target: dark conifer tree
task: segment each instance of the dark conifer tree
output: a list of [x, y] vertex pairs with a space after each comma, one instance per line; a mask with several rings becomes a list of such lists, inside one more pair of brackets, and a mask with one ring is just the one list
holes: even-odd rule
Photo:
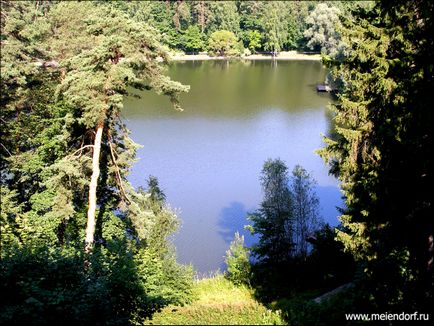
[[397, 1], [389, 5], [386, 1], [378, 3], [372, 12], [360, 11], [354, 20], [344, 20], [341, 35], [347, 47], [344, 53], [344, 59], [328, 62], [335, 76], [344, 82], [334, 109], [336, 113], [337, 136], [326, 140], [328, 146], [320, 153], [331, 166], [331, 171], [340, 179], [345, 196], [347, 208], [341, 218], [347, 231], [338, 231], [338, 237], [344, 244], [347, 250], [366, 265], [365, 273], [374, 304], [382, 309], [411, 309], [419, 311], [433, 307], [433, 275], [432, 254], [428, 254], [429, 239], [433, 237], [434, 196], [433, 189], [433, 124], [433, 65], [432, 61], [433, 45], [433, 3], [426, 1]]

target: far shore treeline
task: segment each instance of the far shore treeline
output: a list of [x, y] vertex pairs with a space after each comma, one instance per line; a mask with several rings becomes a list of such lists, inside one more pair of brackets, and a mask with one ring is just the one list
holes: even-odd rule
[[[412, 320], [434, 319], [434, 184], [433, 97], [434, 81], [433, 2], [429, 1], [257, 1], [1, 1], [0, 167], [1, 171], [0, 258], [0, 325], [141, 325], [155, 321], [162, 324], [264, 324], [321, 325], [351, 324], [349, 313], [365, 313], [374, 317], [384, 313]], [[135, 189], [127, 179], [139, 148], [122, 119], [123, 100], [133, 90], [148, 90], [168, 97], [176, 110], [182, 111], [179, 95], [189, 92], [189, 86], [170, 79], [164, 70], [174, 53], [202, 53], [220, 57], [239, 57], [265, 52], [272, 55], [291, 50], [320, 53], [324, 65], [329, 69], [328, 81], [337, 94], [333, 105], [333, 129], [318, 152], [340, 184], [345, 206], [339, 208], [341, 224], [334, 229], [320, 220], [314, 179], [302, 166], [294, 166], [291, 176], [283, 160], [265, 157], [260, 177], [264, 198], [255, 211], [248, 213], [249, 229], [259, 240], [249, 249], [238, 232], [227, 250], [225, 275], [197, 281], [193, 267], [179, 264], [171, 237], [181, 224], [156, 178], [150, 175], [146, 183]]]
[[335, 29], [340, 14], [351, 18], [351, 10], [358, 8], [369, 8], [373, 6], [373, 1], [325, 1], [321, 2], [309, 1], [151, 1], [144, 4], [139, 2], [119, 1], [111, 5], [126, 13], [133, 19], [148, 23], [158, 30], [161, 42], [176, 51], [180, 51], [189, 54], [207, 53], [214, 56], [238, 56], [259, 53], [265, 53], [269, 54], [294, 50], [305, 52], [334, 52], [339, 43]]

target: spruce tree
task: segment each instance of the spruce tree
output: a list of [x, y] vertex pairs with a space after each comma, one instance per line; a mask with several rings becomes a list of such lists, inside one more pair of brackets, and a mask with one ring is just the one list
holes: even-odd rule
[[[364, 270], [373, 302], [378, 308], [417, 310], [432, 308], [433, 287], [432, 239], [434, 233], [432, 220], [434, 195], [432, 190], [433, 172], [433, 116], [432, 111], [433, 67], [432, 63], [433, 43], [433, 3], [422, 1], [398, 1], [390, 5], [386, 2], [379, 2], [371, 12], [359, 11], [354, 20], [343, 20], [342, 38], [347, 47], [343, 60], [328, 61], [335, 77], [343, 81], [338, 103], [334, 105], [336, 128], [336, 137], [326, 139], [327, 147], [319, 153], [331, 166], [331, 170], [340, 180], [346, 199], [346, 208], [341, 218], [346, 231], [338, 231], [338, 237], [348, 250], [366, 266]], [[429, 252], [429, 241], [431, 237], [431, 252]]]

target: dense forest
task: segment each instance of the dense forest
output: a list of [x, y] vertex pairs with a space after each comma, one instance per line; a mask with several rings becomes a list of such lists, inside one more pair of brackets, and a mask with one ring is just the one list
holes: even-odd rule
[[[198, 299], [193, 267], [178, 264], [171, 236], [181, 224], [155, 177], [150, 176], [146, 185], [135, 189], [127, 179], [139, 145], [134, 142], [121, 116], [124, 96], [136, 96], [135, 89], [155, 92], [170, 98], [174, 109], [182, 111], [179, 95], [189, 91], [189, 86], [170, 79], [164, 72], [172, 53], [181, 51], [237, 58], [258, 52], [301, 51], [320, 52], [335, 90], [336, 103], [332, 105], [334, 132], [324, 138], [325, 146], [317, 152], [340, 182], [345, 202], [337, 228], [324, 225], [320, 219], [314, 179], [302, 166], [295, 166], [290, 175], [284, 161], [266, 158], [260, 178], [264, 197], [257, 210], [247, 215], [251, 223], [247, 228], [260, 239], [251, 249], [245, 246], [243, 237], [237, 233], [227, 253], [225, 278], [235, 286], [246, 288], [261, 305], [261, 323], [313, 324], [349, 323], [346, 313], [385, 313], [428, 314], [431, 320], [434, 306], [433, 113], [429, 108], [433, 101], [433, 3], [428, 1], [361, 2], [313, 1], [105, 1], [83, 2], [61, 1], [1, 1], [1, 124], [0, 137], [1, 201], [0, 324], [144, 324], [169, 305], [183, 307]], [[337, 288], [336, 294], [323, 300], [320, 295]], [[243, 318], [248, 325], [260, 322]]]
[[319, 3], [314, 1], [155, 1], [144, 4], [139, 2], [119, 2], [112, 5], [138, 21], [145, 21], [157, 29], [161, 37], [161, 41], [173, 49], [195, 53], [202, 51], [213, 53], [216, 49], [223, 46], [226, 56], [230, 52], [235, 55], [259, 52], [275, 52], [292, 50], [315, 51], [328, 51], [333, 47], [337, 47], [335, 25], [340, 14], [347, 16], [351, 16], [351, 10], [359, 7], [368, 8], [372, 6], [372, 2], [363, 2], [327, 1]]

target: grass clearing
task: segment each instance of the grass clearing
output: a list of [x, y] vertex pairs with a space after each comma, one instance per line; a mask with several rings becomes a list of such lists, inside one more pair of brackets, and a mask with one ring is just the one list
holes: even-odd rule
[[160, 325], [225, 325], [229, 324], [234, 325], [263, 325], [284, 324], [279, 311], [271, 311], [255, 300], [251, 290], [244, 286], [236, 286], [222, 276], [222, 274], [211, 278], [200, 280], [196, 283], [194, 289], [195, 299], [191, 304], [184, 306], [169, 306], [165, 308], [160, 312], [155, 314], [152, 320], [148, 321], [147, 324]]

